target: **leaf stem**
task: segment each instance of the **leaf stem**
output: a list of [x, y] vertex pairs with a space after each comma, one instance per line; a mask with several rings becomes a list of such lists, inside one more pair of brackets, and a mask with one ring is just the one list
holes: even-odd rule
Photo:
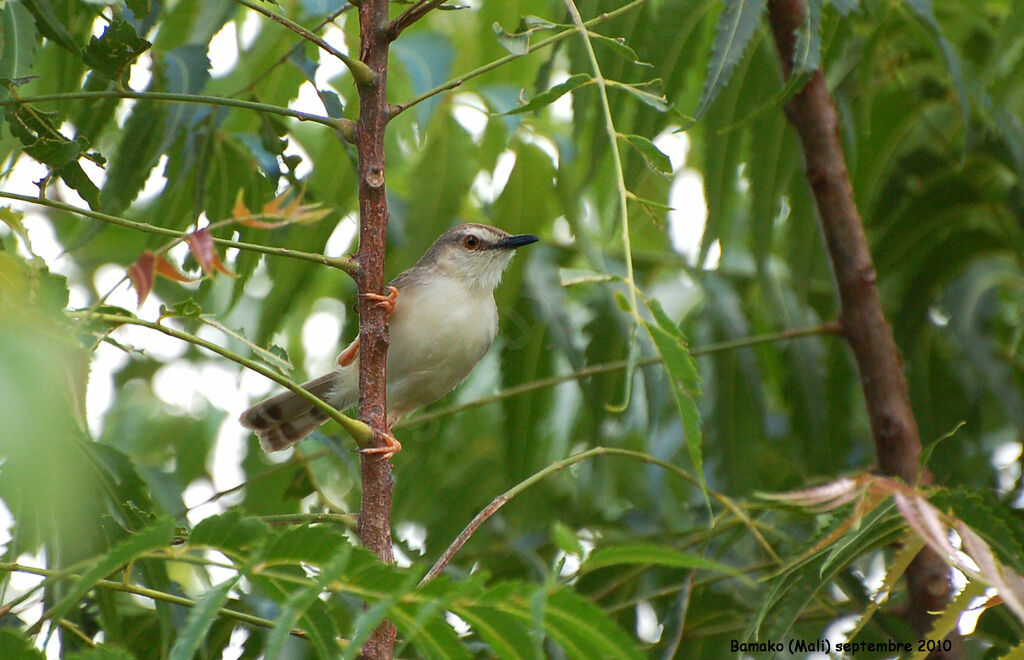
[[[137, 230], [146, 233], [183, 239], [188, 236], [189, 232], [160, 227], [142, 222], [134, 221], [112, 215], [86, 209], [36, 196], [29, 196], [0, 190], [0, 198], [6, 198], [48, 207], [74, 214], [88, 217], [108, 223]], [[218, 245], [235, 248], [240, 250], [290, 258], [330, 266], [342, 270], [354, 278], [358, 270], [358, 266], [354, 260], [346, 257], [329, 257], [325, 255], [302, 252], [285, 248], [280, 248], [213, 237], [213, 242]]]
[[348, 417], [326, 402], [320, 399], [287, 377], [283, 376], [259, 363], [197, 336], [162, 324], [118, 314], [96, 313], [86, 313], [82, 315], [107, 323], [137, 325], [151, 329], [211, 351], [228, 359], [257, 372], [301, 396], [321, 410], [345, 429], [361, 448], [371, 446], [373, 441], [373, 432], [367, 425], [355, 419]]
[[13, 98], [0, 101], [0, 107], [25, 104], [88, 99], [113, 98], [176, 102], [241, 108], [295, 118], [301, 121], [308, 121], [321, 124], [341, 131], [342, 124], [351, 121], [346, 119], [337, 119], [291, 109], [286, 107], [233, 98], [151, 91], [140, 92], [124, 90], [103, 90], [101, 91], [83, 91]]
[[[510, 500], [546, 477], [587, 459], [604, 456], [619, 456], [629, 458], [658, 466], [694, 486], [701, 487], [697, 479], [678, 466], [650, 455], [637, 451], [599, 446], [573, 455], [550, 464], [499, 495], [477, 514], [442, 554], [420, 582], [420, 586], [437, 577], [480, 526]], [[709, 494], [720, 502], [748, 527], [755, 538], [776, 563], [781, 563], [781, 559], [758, 531], [756, 526], [742, 510], [729, 498], [706, 488]]]
[[[392, 106], [391, 118], [420, 103], [436, 95], [460, 86], [469, 80], [491, 71], [523, 56], [516, 54], [509, 54], [454, 78], [439, 86], [427, 91], [405, 103]], [[626, 5], [612, 11], [603, 13], [585, 23], [586, 27], [594, 26], [612, 19], [648, 2], [648, 0], [634, 0]], [[567, 29], [559, 33], [538, 42], [529, 44], [526, 54], [560, 42], [577, 32], [577, 29]]]
[[321, 37], [285, 17], [275, 13], [249, 0], [234, 0], [238, 3], [269, 18], [315, 44], [344, 63], [348, 68], [357, 84], [361, 86], [373, 84], [376, 77], [374, 73], [366, 64], [339, 51], [328, 43]]
[[[193, 607], [197, 604], [196, 600], [120, 581], [102, 579], [95, 582], [96, 586], [112, 590], [136, 595], [172, 604]], [[78, 575], [70, 575], [65, 572], [33, 567], [10, 562], [0, 562], [0, 571], [21, 572], [50, 578], [71, 580], [76, 579]], [[246, 623], [266, 628], [273, 628], [276, 623], [272, 620], [225, 608], [219, 608], [218, 613], [224, 616]], [[298, 630], [293, 630], [291, 634], [297, 636], [305, 638], [307, 634]]]

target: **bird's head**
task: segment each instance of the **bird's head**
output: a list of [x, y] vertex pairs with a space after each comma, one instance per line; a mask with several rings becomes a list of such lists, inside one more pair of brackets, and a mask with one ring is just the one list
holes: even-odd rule
[[512, 235], [496, 227], [474, 223], [468, 223], [453, 227], [440, 236], [417, 263], [417, 267], [424, 267], [439, 271], [447, 276], [464, 282], [471, 286], [492, 290], [499, 284], [503, 272], [509, 263], [516, 248], [538, 241], [538, 237], [530, 234]]

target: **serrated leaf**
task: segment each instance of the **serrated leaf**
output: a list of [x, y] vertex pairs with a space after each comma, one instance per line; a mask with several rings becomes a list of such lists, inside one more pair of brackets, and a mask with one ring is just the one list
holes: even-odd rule
[[822, 0], [808, 0], [807, 7], [807, 13], [804, 23], [797, 29], [792, 66], [792, 74], [812, 73], [821, 67], [821, 22]]
[[725, 0], [725, 7], [719, 18], [702, 95], [694, 115], [698, 119], [703, 116], [712, 103], [729, 82], [732, 73], [759, 26], [766, 4], [766, 0]]
[[564, 81], [535, 96], [526, 103], [502, 114], [505, 115], [513, 115], [535, 110], [547, 106], [562, 96], [586, 84], [592, 83], [592, 78], [587, 74], [575, 74]]
[[75, 55], [79, 55], [79, 49], [72, 36], [53, 8], [49, 0], [24, 0], [22, 3], [35, 18], [36, 26], [41, 34], [57, 43], [64, 48]]
[[172, 305], [161, 305], [159, 315], [160, 319], [169, 318], [179, 318], [198, 319], [202, 313], [202, 308], [194, 298], [189, 298]]
[[351, 660], [359, 656], [362, 646], [385, 618], [391, 605], [390, 601], [381, 601], [370, 606], [355, 618], [352, 628], [352, 633], [349, 638], [349, 643], [342, 656], [342, 660]]
[[224, 606], [228, 599], [231, 590], [235, 587], [242, 575], [238, 574], [207, 591], [189, 612], [184, 628], [177, 637], [169, 655], [169, 660], [191, 660], [195, 655], [218, 615], [218, 611]]
[[662, 174], [670, 174], [673, 172], [670, 158], [660, 150], [652, 141], [645, 137], [637, 135], [621, 135], [622, 139], [638, 150], [649, 167]]
[[189, 535], [189, 544], [195, 546], [204, 546], [219, 550], [230, 556], [242, 556], [261, 543], [271, 535], [271, 530], [266, 524], [255, 518], [245, 516], [237, 510], [206, 518], [196, 525]]
[[146, 552], [167, 547], [172, 540], [175, 530], [174, 522], [168, 518], [161, 518], [153, 525], [127, 537], [115, 545], [110, 551], [96, 559], [92, 564], [68, 589], [61, 600], [48, 611], [47, 616], [52, 620], [59, 620], [94, 587], [97, 582]]
[[[269, 544], [262, 556], [262, 563], [306, 563], [319, 566], [333, 560], [342, 549], [352, 547], [343, 533], [326, 526], [298, 526], [287, 529]], [[348, 554], [344, 562], [348, 563]]]
[[82, 54], [83, 60], [88, 66], [102, 73], [113, 80], [120, 80], [138, 56], [150, 48], [151, 43], [139, 36], [132, 24], [122, 19], [117, 19], [107, 25], [100, 37], [92, 37]]

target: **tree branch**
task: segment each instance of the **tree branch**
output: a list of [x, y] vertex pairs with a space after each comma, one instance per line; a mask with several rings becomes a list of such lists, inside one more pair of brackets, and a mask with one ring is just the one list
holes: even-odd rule
[[[873, 436], [879, 469], [883, 474], [900, 477], [910, 486], [930, 478], [920, 467], [921, 446], [917, 424], [912, 410], [902, 362], [879, 299], [875, 269], [852, 190], [840, 140], [838, 115], [821, 70], [816, 70], [805, 87], [785, 105], [785, 114], [800, 138], [808, 179], [815, 199], [838, 290], [841, 327], [855, 357]], [[931, 628], [931, 611], [942, 611], [950, 600], [949, 568], [939, 556], [926, 548], [908, 570], [909, 608], [908, 619], [920, 637]], [[785, 79], [791, 78], [797, 32], [806, 22], [807, 10], [804, 0], [769, 0], [769, 18]]]
[[[362, 294], [383, 292], [386, 233], [389, 218], [385, 193], [385, 170], [384, 135], [389, 115], [386, 92], [389, 39], [386, 30], [389, 18], [389, 0], [363, 0], [359, 3], [360, 59], [373, 74], [373, 80], [359, 85], [360, 110], [356, 133], [359, 184], [360, 236], [357, 258], [360, 267], [357, 279], [359, 298], [359, 401], [360, 419], [372, 428], [378, 445], [383, 444], [382, 435], [387, 432], [385, 395], [386, 391], [385, 366], [389, 339], [384, 310]], [[361, 458], [362, 494], [358, 530], [361, 542], [385, 563], [394, 563], [390, 525], [393, 484], [390, 461], [382, 455], [363, 454]], [[392, 658], [396, 633], [394, 625], [385, 620], [363, 647], [363, 654], [370, 659]]]
[[404, 12], [389, 24], [387, 28], [389, 39], [393, 41], [407, 28], [422, 18], [428, 13], [442, 4], [447, 0], [420, 0]]

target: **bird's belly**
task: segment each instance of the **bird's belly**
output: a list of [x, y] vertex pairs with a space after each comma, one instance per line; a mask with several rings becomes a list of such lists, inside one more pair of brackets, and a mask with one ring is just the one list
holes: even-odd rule
[[407, 299], [400, 301], [389, 323], [391, 342], [389, 348], [387, 370], [389, 416], [398, 417], [435, 401], [449, 392], [465, 378], [490, 347], [497, 331], [497, 313], [490, 292], [483, 296], [460, 288], [456, 290], [415, 291], [407, 292]]

